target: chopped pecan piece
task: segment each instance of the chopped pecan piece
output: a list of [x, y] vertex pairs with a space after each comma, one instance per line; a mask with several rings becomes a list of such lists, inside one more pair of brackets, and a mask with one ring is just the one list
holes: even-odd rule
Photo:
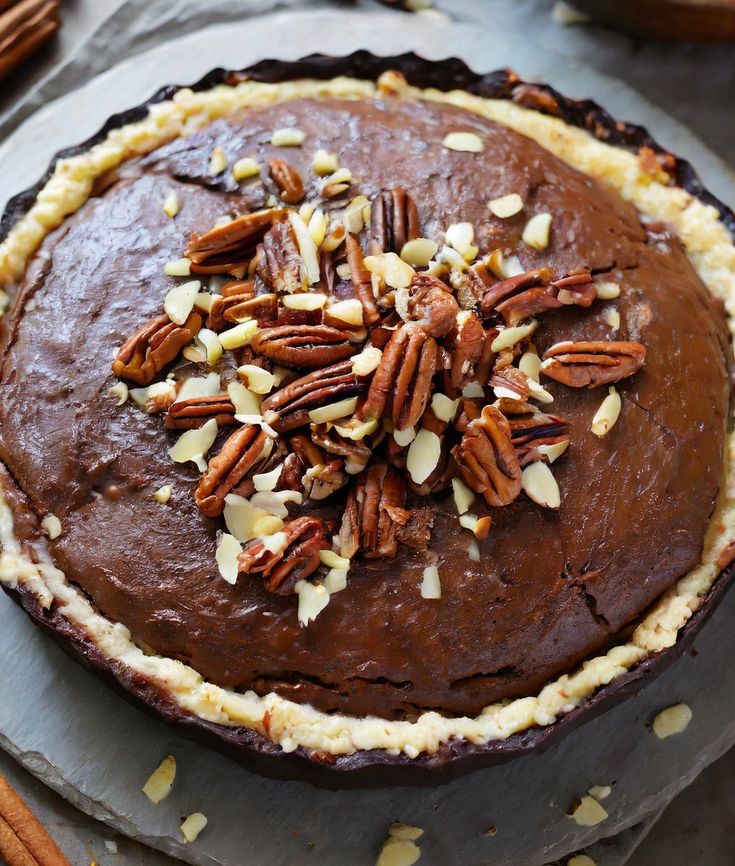
[[484, 295], [490, 287], [498, 281], [494, 276], [484, 262], [476, 262], [464, 271], [453, 270], [450, 276], [450, 281], [456, 293], [458, 304], [462, 310], [473, 310], [479, 308]]
[[269, 417], [269, 423], [279, 432], [285, 432], [309, 423], [309, 412], [313, 409], [359, 395], [367, 389], [367, 384], [357, 379], [352, 370], [352, 362], [348, 360], [315, 371], [291, 382], [265, 399], [261, 405], [261, 412]]
[[223, 319], [229, 323], [239, 323], [255, 318], [259, 324], [270, 322], [276, 319], [278, 312], [278, 299], [276, 293], [264, 293], [250, 298], [239, 300], [235, 303], [228, 303], [223, 314]]
[[216, 420], [218, 427], [230, 426], [235, 423], [235, 408], [228, 395], [225, 393], [213, 396], [195, 397], [174, 403], [169, 407], [164, 426], [168, 429], [191, 429], [200, 427], [210, 419]]
[[202, 475], [195, 491], [195, 501], [200, 510], [206, 515], [212, 517], [219, 515], [224, 509], [226, 496], [242, 481], [246, 474], [250, 472], [268, 456], [272, 441], [259, 426], [247, 424], [238, 429], [226, 440], [219, 453], [209, 461], [207, 471]]
[[348, 233], [345, 239], [345, 245], [348, 263], [350, 267], [350, 274], [355, 294], [363, 308], [363, 317], [366, 325], [371, 326], [379, 320], [380, 316], [373, 292], [371, 275], [364, 266], [364, 259], [359, 240], [352, 235]]
[[336, 457], [327, 457], [323, 450], [306, 436], [301, 434], [291, 437], [289, 444], [294, 453], [298, 456], [306, 471], [301, 478], [306, 496], [313, 500], [323, 500], [348, 483], [349, 478], [344, 469], [344, 461]]
[[553, 273], [548, 267], [521, 274], [502, 281], [491, 287], [483, 296], [481, 307], [485, 317], [495, 314], [502, 316], [507, 325], [513, 326], [526, 319], [546, 311], [570, 305], [589, 307], [596, 298], [591, 272], [586, 268], [578, 269], [559, 279], [553, 279]]
[[288, 367], [305, 367], [309, 368], [327, 366], [354, 354], [360, 349], [354, 332], [342, 330], [325, 325], [309, 325], [293, 324], [260, 329], [252, 338], [251, 345], [255, 352]]
[[335, 455], [344, 459], [346, 468], [349, 474], [355, 474], [367, 465], [371, 455], [371, 449], [364, 440], [358, 441], [345, 438], [337, 434], [334, 429], [329, 429], [329, 425], [311, 425], [311, 437], [313, 442], [329, 454]]
[[448, 286], [437, 278], [425, 273], [420, 273], [413, 278], [409, 288], [411, 294], [408, 303], [408, 311], [413, 321], [422, 326], [427, 333], [436, 338], [441, 338], [450, 332], [456, 325], [456, 319], [459, 309], [457, 302]]
[[410, 548], [421, 550], [425, 550], [429, 547], [435, 515], [431, 507], [425, 506], [411, 507], [408, 513], [409, 515], [407, 522], [403, 525], [399, 525], [397, 531], [397, 538], [399, 542]]
[[360, 549], [365, 558], [395, 557], [398, 548], [397, 533], [399, 526], [408, 522], [409, 514], [404, 508], [406, 492], [405, 483], [395, 470], [384, 463], [375, 463], [358, 476], [355, 486], [349, 493], [338, 537], [341, 555], [351, 559]]
[[400, 431], [415, 425], [423, 413], [430, 395], [432, 378], [436, 370], [437, 360], [437, 343], [422, 327], [409, 322], [394, 332], [385, 348], [379, 365], [374, 374], [366, 400], [359, 414], [364, 419], [381, 418], [388, 407], [393, 424]]
[[174, 324], [165, 313], [151, 321], [125, 342], [118, 352], [111, 368], [115, 376], [133, 381], [144, 386], [150, 384], [166, 365], [173, 361], [182, 349], [192, 341], [202, 326], [202, 317], [194, 310], [183, 325]]
[[185, 255], [192, 261], [192, 273], [230, 273], [237, 268], [244, 272], [256, 246], [270, 227], [275, 223], [287, 219], [287, 210], [272, 208], [241, 216], [221, 226], [216, 227], [202, 235], [193, 234], [185, 251]]
[[445, 345], [450, 352], [449, 381], [452, 390], [458, 393], [474, 376], [478, 365], [481, 359], [486, 336], [485, 331], [475, 312], [463, 311], [455, 319], [455, 324], [445, 341]]
[[280, 531], [285, 534], [284, 545], [281, 550], [274, 552], [267, 549], [261, 539], [255, 539], [248, 544], [240, 555], [239, 562], [240, 572], [250, 574], [260, 574], [263, 579], [266, 590], [274, 594], [285, 595], [293, 593], [297, 582], [310, 576], [320, 565], [320, 551], [330, 549], [327, 524], [319, 518], [310, 516], [303, 516], [287, 522]]
[[256, 272], [267, 286], [277, 292], [293, 293], [308, 288], [308, 281], [306, 271], [292, 227], [289, 222], [280, 222], [273, 225], [266, 233], [257, 249], [257, 263]]
[[372, 201], [371, 214], [371, 253], [376, 254], [390, 252], [400, 253], [405, 243], [420, 236], [420, 226], [417, 208], [411, 196], [402, 188], [398, 187], [383, 191]]
[[521, 468], [511, 438], [510, 426], [504, 415], [492, 406], [485, 406], [479, 418], [469, 423], [461, 441], [452, 451], [463, 479], [476, 492], [482, 495], [489, 506], [503, 506], [509, 504], [517, 498], [521, 489]]
[[269, 162], [270, 175], [280, 191], [281, 199], [289, 204], [295, 204], [301, 201], [304, 197], [305, 192], [303, 180], [297, 169], [285, 161], [278, 159], [274, 159]]
[[586, 387], [591, 388], [615, 382], [634, 374], [643, 366], [646, 356], [646, 348], [638, 342], [616, 341], [565, 341], [553, 345], [544, 353], [541, 372], [550, 378], [572, 387]]
[[536, 449], [540, 445], [550, 445], [557, 444], [568, 439], [567, 431], [568, 423], [565, 419], [555, 415], [550, 415], [533, 410], [529, 405], [528, 411], [520, 412], [509, 416], [508, 421], [511, 433], [511, 439], [522, 467], [544, 459], [543, 454]]
[[510, 365], [507, 365], [495, 370], [488, 384], [494, 388], [503, 388], [513, 392], [519, 401], [526, 401], [529, 396], [528, 377], [519, 369]]
[[227, 283], [222, 287], [221, 294], [212, 295], [212, 301], [207, 320], [207, 327], [212, 330], [221, 331], [225, 323], [224, 313], [232, 307], [249, 300], [255, 296], [255, 287], [253, 282], [248, 280], [235, 280]]

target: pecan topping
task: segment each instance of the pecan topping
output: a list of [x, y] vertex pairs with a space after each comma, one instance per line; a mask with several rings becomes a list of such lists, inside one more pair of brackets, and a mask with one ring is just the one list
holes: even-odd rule
[[492, 406], [485, 406], [479, 418], [469, 423], [461, 441], [452, 451], [463, 479], [476, 492], [483, 496], [489, 506], [500, 506], [509, 504], [519, 496], [521, 488], [521, 467], [510, 437], [510, 427], [504, 415]]
[[486, 336], [485, 331], [477, 315], [473, 312], [462, 312], [455, 320], [455, 325], [445, 341], [445, 345], [450, 351], [451, 356], [449, 368], [449, 382], [451, 390], [457, 392], [474, 377], [477, 367], [481, 360]]
[[239, 270], [239, 276], [243, 275], [256, 246], [266, 232], [273, 224], [287, 219], [287, 211], [282, 209], [268, 209], [238, 217], [230, 222], [214, 228], [202, 235], [193, 234], [184, 253], [192, 262], [191, 273], [201, 273], [224, 274]]
[[395, 252], [399, 254], [406, 242], [420, 236], [420, 229], [418, 213], [415, 203], [408, 193], [400, 187], [383, 191], [374, 199], [371, 209], [371, 254], [377, 254], [387, 252]]
[[425, 273], [415, 275], [408, 289], [411, 293], [408, 304], [408, 311], [411, 318], [424, 328], [427, 333], [436, 338], [440, 338], [448, 334], [456, 326], [456, 317], [459, 311], [457, 302], [448, 286], [437, 278]]
[[303, 182], [298, 170], [288, 163], [282, 160], [276, 159], [272, 159], [269, 164], [270, 174], [280, 191], [281, 199], [287, 203], [291, 204], [295, 204], [301, 201], [304, 197], [305, 192]]
[[218, 427], [229, 426], [235, 424], [235, 407], [227, 394], [220, 394], [214, 396], [196, 397], [174, 403], [169, 407], [165, 422], [166, 429], [189, 429], [198, 428], [212, 418], [216, 420]]
[[370, 326], [376, 323], [380, 317], [373, 292], [371, 275], [364, 266], [364, 259], [360, 243], [353, 235], [347, 234], [345, 241], [347, 260], [350, 267], [351, 279], [355, 293], [363, 308], [363, 315], [366, 325]]
[[349, 493], [339, 534], [339, 543], [341, 555], [351, 559], [360, 549], [365, 558], [394, 557], [397, 553], [397, 530], [409, 520], [409, 513], [404, 509], [406, 490], [404, 481], [393, 468], [384, 463], [375, 463], [359, 476], [356, 485]]
[[222, 330], [225, 324], [224, 314], [230, 308], [250, 299], [256, 295], [253, 281], [239, 280], [227, 282], [221, 289], [221, 294], [212, 295], [212, 300], [206, 324], [209, 329], [217, 331]]
[[255, 539], [246, 546], [239, 558], [239, 565], [241, 573], [260, 574], [263, 579], [266, 590], [279, 595], [287, 595], [293, 593], [297, 582], [310, 576], [320, 565], [319, 551], [329, 549], [328, 528], [324, 521], [316, 517], [303, 516], [287, 522], [281, 530], [285, 536], [284, 545], [280, 551], [273, 552], [265, 547], [262, 539]]
[[195, 491], [195, 501], [202, 512], [211, 517], [221, 514], [224, 509], [226, 496], [266, 457], [272, 441], [259, 426], [247, 424], [239, 428], [226, 440], [219, 453], [209, 461], [207, 471], [202, 475]]
[[354, 333], [324, 325], [307, 325], [293, 324], [261, 329], [252, 339], [251, 346], [255, 352], [271, 359], [284, 366], [309, 368], [326, 366], [355, 354], [359, 349]]
[[371, 455], [371, 448], [363, 441], [356, 441], [342, 437], [333, 430], [328, 429], [330, 425], [311, 425], [311, 437], [313, 442], [329, 454], [335, 455], [344, 459], [347, 471], [351, 474], [355, 474], [367, 465]]
[[530, 406], [524, 411], [507, 417], [511, 433], [511, 439], [522, 467], [532, 462], [537, 462], [544, 459], [543, 453], [537, 450], [539, 445], [553, 445], [568, 440], [567, 429], [568, 424], [565, 419], [555, 415], [550, 415], [533, 410]]
[[[269, 422], [279, 432], [285, 432], [309, 423], [309, 411], [318, 407], [356, 396], [366, 390], [367, 385], [357, 379], [352, 370], [352, 362], [347, 360], [313, 372], [291, 382], [267, 398], [261, 405], [261, 411], [269, 417]], [[270, 417], [273, 412], [275, 418]]]
[[437, 358], [437, 342], [416, 324], [408, 323], [394, 332], [385, 348], [379, 365], [374, 374], [366, 400], [361, 411], [361, 417], [368, 419], [380, 418], [389, 406], [392, 423], [400, 431], [415, 425], [423, 413], [430, 394], [432, 378], [436, 370]]
[[118, 352], [111, 368], [115, 376], [133, 381], [144, 386], [150, 384], [158, 373], [177, 357], [180, 351], [192, 341], [202, 326], [202, 317], [196, 312], [192, 312], [183, 325], [176, 325], [164, 314], [151, 321], [125, 342]]
[[494, 388], [498, 387], [507, 389], [517, 395], [517, 400], [526, 401], [529, 396], [528, 377], [519, 369], [510, 365], [506, 365], [495, 370], [488, 384]]
[[464, 271], [453, 270], [450, 279], [452, 285], [456, 292], [458, 304], [462, 310], [472, 310], [478, 308], [487, 290], [495, 283], [496, 279], [484, 262], [476, 262]]
[[277, 292], [293, 293], [308, 288], [306, 271], [292, 227], [289, 222], [280, 222], [273, 225], [266, 233], [257, 249], [257, 274], [267, 286]]
[[550, 378], [572, 387], [586, 387], [591, 388], [615, 382], [634, 374], [643, 366], [646, 356], [646, 348], [638, 342], [614, 341], [566, 341], [555, 344], [544, 353], [541, 372]]
[[326, 498], [349, 482], [348, 476], [344, 470], [344, 461], [336, 457], [328, 458], [324, 451], [307, 436], [302, 434], [291, 437], [290, 445], [294, 453], [298, 456], [306, 471], [302, 478], [305, 493], [308, 498], [315, 500], [321, 500]]
[[543, 268], [514, 276], [502, 281], [489, 288], [483, 295], [481, 307], [484, 316], [495, 314], [502, 316], [507, 325], [514, 326], [524, 320], [551, 309], [558, 309], [566, 305], [589, 307], [596, 298], [591, 272], [586, 268], [578, 269], [559, 279], [554, 279], [550, 268]]

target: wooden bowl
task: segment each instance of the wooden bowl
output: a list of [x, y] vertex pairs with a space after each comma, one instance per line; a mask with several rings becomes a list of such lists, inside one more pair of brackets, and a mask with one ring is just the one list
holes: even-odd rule
[[645, 39], [660, 39], [691, 42], [735, 41], [735, 0], [569, 0], [571, 5], [608, 27]]

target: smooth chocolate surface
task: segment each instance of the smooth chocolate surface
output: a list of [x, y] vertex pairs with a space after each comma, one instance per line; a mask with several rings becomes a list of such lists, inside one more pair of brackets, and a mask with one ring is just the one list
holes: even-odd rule
[[[321, 709], [408, 719], [424, 709], [473, 714], [498, 699], [529, 694], [612, 640], [673, 582], [697, 564], [720, 481], [729, 393], [729, 359], [724, 315], [694, 272], [679, 243], [662, 228], [643, 228], [633, 207], [521, 136], [456, 108], [389, 100], [381, 102], [300, 101], [244, 112], [133, 164], [47, 240], [30, 269], [8, 322], [0, 388], [0, 456], [40, 516], [50, 510], [60, 518], [65, 533], [51, 545], [55, 561], [109, 618], [127, 624], [135, 639], [194, 666], [206, 679], [233, 688], [273, 691]], [[174, 440], [158, 417], [145, 416], [134, 404], [114, 407], [110, 361], [114, 348], [158, 310], [175, 279], [163, 275], [164, 262], [179, 257], [190, 232], [207, 230], [218, 216], [259, 208], [274, 188], [208, 177], [211, 148], [222, 146], [230, 161], [250, 155], [264, 163], [285, 151], [267, 144], [273, 129], [292, 126], [306, 130], [306, 143], [284, 155], [309, 181], [307, 199], [317, 193], [310, 160], [318, 146], [336, 152], [355, 177], [351, 195], [402, 185], [416, 197], [424, 236], [434, 237], [453, 221], [473, 222], [481, 252], [500, 247], [518, 252], [525, 268], [549, 264], [561, 274], [585, 265], [621, 283], [620, 300], [545, 315], [534, 339], [540, 352], [561, 339], [636, 339], [648, 347], [647, 365], [632, 379], [619, 384], [624, 409], [611, 435], [599, 441], [588, 428], [606, 390], [579, 391], [553, 385], [553, 411], [569, 420], [572, 445], [555, 469], [563, 497], [558, 513], [539, 508], [524, 497], [493, 513], [493, 527], [478, 564], [467, 557], [468, 532], [458, 526], [452, 496], [437, 496], [431, 550], [438, 555], [443, 595], [438, 603], [421, 598], [419, 584], [430, 554], [402, 549], [397, 561], [354, 564], [347, 584], [309, 628], [298, 627], [295, 599], [266, 594], [260, 581], [241, 575], [235, 588], [220, 579], [213, 556], [218, 523], [199, 514], [192, 497], [196, 468], [173, 465], [166, 452]], [[549, 249], [535, 252], [518, 241], [528, 215], [547, 210], [554, 216]], [[483, 154], [449, 152], [440, 145], [446, 132], [475, 129], [487, 143]], [[516, 191], [527, 201], [524, 213], [502, 222], [488, 213], [487, 200]], [[183, 206], [174, 221], [160, 207], [171, 190], [177, 190]], [[150, 495], [165, 482], [173, 485], [171, 502], [161, 507]], [[620, 310], [621, 328], [614, 334], [604, 314], [613, 305]]]

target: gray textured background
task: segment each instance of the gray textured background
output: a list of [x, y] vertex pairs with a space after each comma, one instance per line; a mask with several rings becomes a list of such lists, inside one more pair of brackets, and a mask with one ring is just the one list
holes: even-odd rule
[[[498, 22], [561, 55], [566, 75], [578, 62], [620, 78], [692, 129], [731, 165], [735, 162], [735, 48], [731, 46], [694, 47], [690, 46], [636, 45], [631, 39], [603, 32], [597, 27], [560, 27], [550, 19], [550, 3], [539, 0], [455, 0], [436, 4], [450, 10], [457, 19], [491, 26]], [[119, 12], [116, 21], [98, 36], [95, 51], [87, 55], [86, 63], [68, 66], [44, 86], [43, 73], [65, 57], [110, 13], [123, 4], [114, 0], [78, 0], [65, 3], [66, 28], [59, 46], [49, 48], [42, 63], [35, 63], [32, 76], [18, 74], [0, 90], [0, 112], [18, 104], [18, 99], [26, 99], [28, 108], [0, 119], [0, 128], [6, 131], [35, 106], [85, 80], [91, 74], [129, 55], [132, 45], [142, 49], [170, 35], [169, 15], [197, 6], [199, 18], [191, 24], [202, 25], [216, 15], [219, 20], [238, 17], [243, 7], [272, 7], [274, 3], [264, 0], [247, 3], [134, 2]], [[677, 866], [691, 863], [709, 866], [730, 866], [735, 860], [735, 843], [732, 832], [735, 816], [735, 758], [726, 755], [673, 804], [630, 862], [631, 866]], [[119, 840], [121, 855], [106, 855], [103, 840], [112, 838], [111, 831], [97, 827], [14, 765], [6, 756], [0, 754], [0, 770], [10, 777], [47, 821], [52, 832], [60, 838], [74, 865], [94, 859], [103, 864], [159, 866], [172, 861], [126, 840]], [[123, 28], [128, 38], [109, 41], [109, 34]], [[277, 5], [298, 8], [317, 4], [289, 2]], [[31, 78], [41, 83], [36, 92], [28, 92]], [[461, 46], [447, 45], [447, 53], [461, 50]], [[580, 75], [579, 95], [584, 94], [584, 80]], [[244, 854], [242, 863], [257, 862]]]

